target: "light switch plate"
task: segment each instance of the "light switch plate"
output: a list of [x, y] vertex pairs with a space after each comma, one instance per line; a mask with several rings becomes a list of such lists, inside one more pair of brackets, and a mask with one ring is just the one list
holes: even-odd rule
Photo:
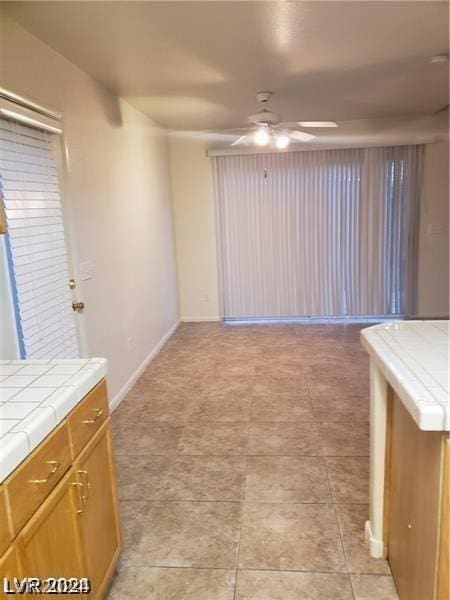
[[79, 268], [80, 266], [80, 276], [82, 281], [90, 280], [90, 279], [94, 278], [95, 274], [95, 267], [93, 262], [91, 261], [85, 261], [81, 263], [80, 262]]
[[428, 225], [428, 234], [431, 235], [439, 235], [443, 233], [444, 231], [444, 225], [440, 223], [433, 223]]

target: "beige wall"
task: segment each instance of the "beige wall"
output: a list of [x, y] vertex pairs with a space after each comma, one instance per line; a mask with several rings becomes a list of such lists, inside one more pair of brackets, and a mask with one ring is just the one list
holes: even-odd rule
[[[172, 182], [176, 231], [181, 317], [187, 320], [200, 320], [204, 318], [219, 318], [219, 305], [217, 299], [217, 270], [214, 219], [214, 204], [211, 159], [206, 157], [207, 141], [170, 134]], [[426, 145], [419, 255], [419, 291], [418, 314], [424, 316], [442, 316], [448, 314], [449, 266], [448, 215], [449, 201], [448, 178], [448, 146], [446, 142]], [[428, 225], [444, 224], [443, 232], [436, 235], [428, 235]], [[215, 301], [208, 303], [204, 301], [205, 294]]]
[[[427, 145], [425, 150], [424, 173], [422, 192], [420, 237], [419, 248], [419, 279], [418, 314], [426, 317], [448, 316], [449, 312], [449, 150], [448, 141], [441, 142]], [[441, 225], [443, 230], [439, 233], [433, 233], [432, 229]]]
[[119, 392], [178, 319], [178, 305], [171, 202], [169, 159], [167, 135], [141, 113], [108, 92], [78, 68], [16, 24], [4, 20], [1, 33], [1, 86], [63, 113], [64, 138], [68, 152], [68, 167], [63, 179], [63, 190], [69, 217], [71, 243], [76, 274], [81, 261], [93, 261], [95, 277], [83, 283], [78, 276], [77, 296], [86, 303], [86, 312], [78, 317], [84, 336], [83, 352], [90, 356], [105, 356], [109, 362], [109, 382], [111, 399]]
[[206, 156], [206, 142], [200, 139], [170, 134], [171, 171], [178, 274], [181, 319], [186, 321], [207, 320], [215, 320], [219, 318], [217, 279], [217, 267], [212, 170], [211, 159]]

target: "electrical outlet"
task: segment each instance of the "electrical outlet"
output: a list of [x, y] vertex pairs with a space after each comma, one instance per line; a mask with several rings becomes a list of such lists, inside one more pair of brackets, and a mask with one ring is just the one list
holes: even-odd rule
[[210, 298], [208, 294], [204, 294], [203, 299], [205, 303], [206, 301], [206, 303], [210, 301]]
[[131, 337], [129, 337], [127, 341], [128, 346], [128, 350], [131, 352], [134, 348], [134, 339]]

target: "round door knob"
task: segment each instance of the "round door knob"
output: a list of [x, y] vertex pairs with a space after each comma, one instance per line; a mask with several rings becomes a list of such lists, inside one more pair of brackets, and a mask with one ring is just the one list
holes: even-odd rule
[[72, 307], [74, 311], [80, 312], [84, 310], [85, 305], [84, 302], [80, 301], [75, 301], [75, 299], [72, 303]]

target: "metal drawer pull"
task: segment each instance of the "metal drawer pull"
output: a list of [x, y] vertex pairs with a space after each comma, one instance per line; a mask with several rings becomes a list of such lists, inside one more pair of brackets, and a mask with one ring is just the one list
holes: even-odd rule
[[84, 504], [85, 503], [86, 503], [90, 496], [90, 485], [88, 473], [86, 470], [78, 470], [77, 473], [81, 475], [84, 479], [85, 483], [82, 484], [83, 488], [86, 487], [87, 493], [87, 495], [86, 495], [82, 493], [81, 498]]
[[61, 464], [60, 461], [56, 460], [49, 460], [51, 461], [46, 461], [46, 464], [51, 465], [53, 465], [53, 467], [46, 478], [42, 479], [40, 479], [30, 480], [30, 483], [39, 484], [46, 483], [59, 468]]
[[[77, 487], [79, 490], [79, 487], [83, 487], [83, 484], [79, 482], [72, 482], [72, 485]], [[84, 511], [83, 507], [76, 510], [77, 514], [82, 514]], [[83, 503], [83, 494], [81, 493], [80, 492], [79, 496], [82, 502], [81, 501], [81, 506]]]
[[96, 422], [101, 416], [103, 413], [103, 409], [95, 408], [91, 410], [97, 415], [93, 418], [95, 419], [87, 420], [82, 420], [81, 423], [88, 424], [92, 424]]

